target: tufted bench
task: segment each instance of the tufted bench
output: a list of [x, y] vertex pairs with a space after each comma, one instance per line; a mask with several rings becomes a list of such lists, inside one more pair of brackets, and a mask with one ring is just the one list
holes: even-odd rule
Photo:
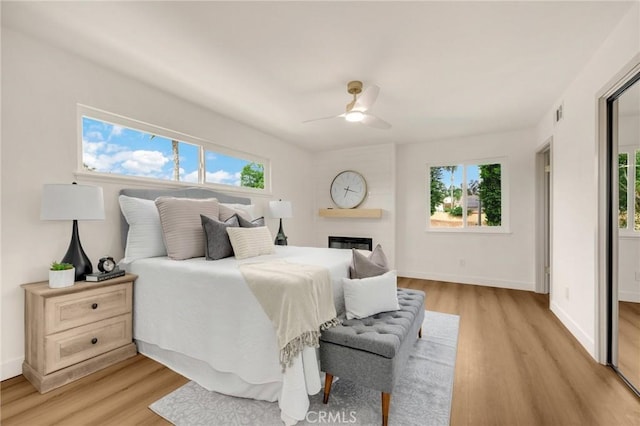
[[377, 390], [382, 391], [382, 425], [387, 425], [391, 393], [411, 352], [417, 337], [421, 337], [421, 327], [424, 319], [425, 305], [425, 292], [398, 288], [397, 292], [400, 310], [381, 313], [361, 319], [344, 320], [342, 325], [323, 331], [320, 338], [320, 354], [321, 368], [326, 374], [324, 394], [324, 404], [328, 402], [329, 395], [334, 376], [342, 377], [360, 385]]

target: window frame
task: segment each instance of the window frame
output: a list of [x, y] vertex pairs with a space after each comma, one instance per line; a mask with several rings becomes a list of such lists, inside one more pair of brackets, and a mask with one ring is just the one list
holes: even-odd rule
[[[461, 161], [451, 161], [431, 162], [426, 164], [426, 171], [425, 205], [426, 219], [425, 232], [436, 233], [498, 234], [506, 234], [511, 233], [510, 229], [509, 210], [509, 190], [508, 157], [491, 157], [493, 158], [473, 159], [469, 159]], [[501, 226], [479, 226], [469, 227], [466, 222], [467, 190], [467, 166], [480, 166], [490, 164], [500, 164], [501, 174]], [[430, 205], [431, 197], [431, 174], [430, 172], [432, 167], [445, 167], [454, 166], [463, 166], [463, 185], [462, 189], [463, 197], [463, 226], [455, 228], [441, 227], [431, 227], [431, 221]]]
[[[624, 229], [618, 226], [618, 233], [620, 238], [640, 238], [640, 230], [635, 230], [635, 214], [637, 213], [635, 207], [635, 195], [636, 163], [636, 152], [640, 150], [640, 146], [636, 145], [621, 145], [618, 150], [618, 159], [621, 154], [627, 154], [627, 225]], [[620, 196], [619, 187], [618, 188], [618, 196]]]
[[[234, 192], [257, 195], [271, 195], [271, 161], [267, 158], [219, 145], [204, 139], [127, 117], [84, 105], [78, 103], [77, 110], [77, 162], [75, 176], [88, 177], [99, 180], [150, 184], [163, 187], [173, 186], [178, 187], [203, 187], [228, 192]], [[94, 171], [89, 171], [84, 168], [83, 161], [83, 117], [99, 120], [114, 125], [125, 127], [130, 129], [163, 137], [197, 146], [199, 151], [198, 166], [198, 182], [177, 181], [173, 180]], [[264, 188], [255, 188], [216, 183], [205, 182], [205, 151], [235, 157], [244, 161], [264, 164]]]

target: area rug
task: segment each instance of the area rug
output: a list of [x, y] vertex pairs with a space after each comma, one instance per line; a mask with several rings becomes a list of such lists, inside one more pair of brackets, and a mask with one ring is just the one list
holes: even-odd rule
[[[417, 342], [403, 374], [392, 395], [389, 419], [389, 426], [409, 426], [413, 425], [430, 426], [449, 425], [459, 323], [459, 316], [426, 311], [422, 337]], [[149, 408], [176, 426], [224, 426], [247, 425], [278, 426], [283, 425], [277, 403], [231, 397], [204, 389], [194, 382], [190, 382], [152, 404]], [[344, 379], [338, 379], [333, 385], [328, 406], [322, 403], [322, 392], [310, 397], [310, 408], [305, 420], [301, 421], [298, 425], [324, 424], [381, 425], [380, 393], [354, 384]]]

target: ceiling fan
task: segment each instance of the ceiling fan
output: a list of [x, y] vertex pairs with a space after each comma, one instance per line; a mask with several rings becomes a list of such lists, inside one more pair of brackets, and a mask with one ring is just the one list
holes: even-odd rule
[[347, 105], [345, 113], [339, 115], [303, 121], [303, 123], [336, 118], [343, 118], [347, 121], [352, 122], [358, 122], [367, 126], [382, 129], [389, 129], [391, 124], [368, 112], [374, 103], [380, 90], [378, 86], [373, 85], [362, 91], [363, 83], [360, 81], [350, 81], [347, 85], [347, 92], [353, 96], [353, 100]]

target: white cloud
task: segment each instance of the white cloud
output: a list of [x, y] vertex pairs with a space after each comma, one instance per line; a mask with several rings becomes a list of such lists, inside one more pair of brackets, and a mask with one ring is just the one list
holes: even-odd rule
[[181, 180], [185, 182], [197, 183], [198, 181], [198, 170], [193, 171], [187, 174], [184, 174], [184, 170], [182, 170], [181, 176]]
[[108, 138], [110, 140], [113, 136], [117, 136], [121, 134], [123, 130], [123, 127], [116, 125], [112, 125], [111, 133], [110, 134]]
[[83, 150], [85, 154], [95, 154], [99, 151], [103, 150], [106, 146], [107, 144], [104, 142], [90, 142], [85, 139], [83, 139]]
[[104, 147], [105, 152], [110, 153], [118, 152], [122, 151], [127, 150], [127, 148], [123, 146], [115, 144], [107, 143], [105, 149]]
[[103, 136], [101, 132], [97, 131], [89, 131], [84, 135], [86, 139], [92, 142], [96, 142], [103, 141]]
[[142, 174], [158, 173], [162, 171], [163, 166], [170, 160], [159, 151], [137, 150], [117, 153], [114, 157], [123, 160], [121, 165], [125, 170]]
[[240, 186], [240, 173], [231, 173], [223, 170], [219, 170], [215, 172], [206, 172], [206, 182], [213, 183], [217, 183], [231, 185]]
[[162, 172], [162, 168], [171, 160], [166, 155], [159, 151], [141, 150], [130, 150], [115, 144], [109, 144], [105, 142], [90, 142], [83, 140], [83, 161], [86, 166], [101, 172], [119, 173], [142, 176], [156, 176]]

